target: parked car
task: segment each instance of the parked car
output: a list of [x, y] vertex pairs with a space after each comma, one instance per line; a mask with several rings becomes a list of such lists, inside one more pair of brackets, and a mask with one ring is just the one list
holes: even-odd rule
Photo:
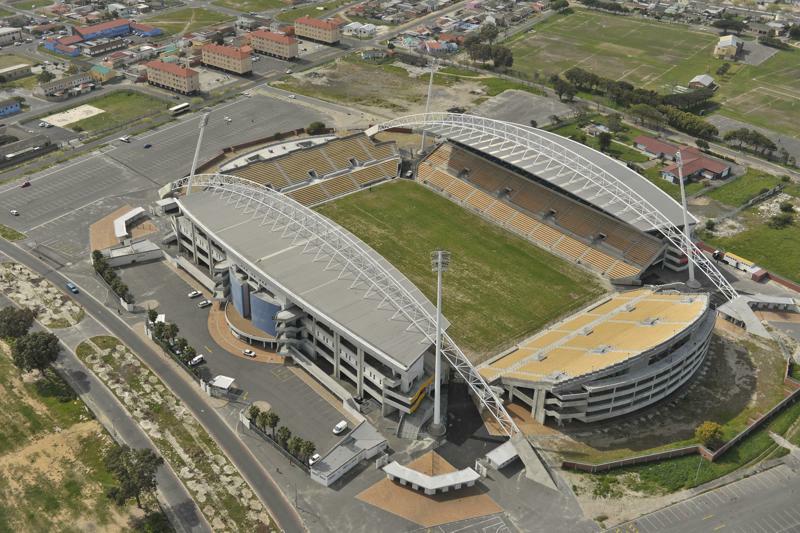
[[348, 427], [348, 423], [346, 420], [342, 420], [334, 426], [333, 430], [333, 434], [335, 435], [339, 435], [346, 431]]
[[15, 209], [12, 209], [9, 211], [12, 216], [19, 216], [19, 211]]
[[205, 355], [199, 354], [193, 358], [188, 362], [188, 366], [192, 367], [197, 366], [201, 364], [205, 361], [204, 356]]
[[75, 284], [71, 282], [67, 282], [66, 285], [67, 289], [74, 294], [78, 294], [79, 290]]
[[200, 296], [202, 293], [200, 291], [196, 290], [191, 290], [193, 291], [189, 292], [187, 296], [191, 299]]
[[45, 127], [45, 122], [39, 122], [38, 125], [38, 127], [42, 128]]
[[21, 185], [20, 187], [22, 188], [26, 188], [31, 186], [31, 182], [29, 180], [25, 180]]
[[123, 136], [118, 138], [119, 141], [126, 143], [130, 143], [130, 139], [131, 139], [130, 135], [125, 135]]
[[294, 94], [290, 94], [288, 97], [288, 98], [293, 99], [297, 98], [296, 97]]
[[213, 302], [211, 300], [205, 299], [203, 300], [197, 304], [198, 308], [202, 309], [207, 307], [211, 306]]
[[315, 453], [308, 459], [308, 463], [309, 467], [312, 466], [321, 459], [321, 455], [319, 453]]
[[292, 72], [292, 69], [288, 69], [284, 72], [287, 74], [292, 74], [293, 70]]
[[242, 351], [243, 355], [253, 358], [256, 357], [256, 353], [252, 350], [248, 349], [246, 349]]
[[148, 143], [144, 145], [144, 149], [148, 149], [152, 147], [152, 144]]

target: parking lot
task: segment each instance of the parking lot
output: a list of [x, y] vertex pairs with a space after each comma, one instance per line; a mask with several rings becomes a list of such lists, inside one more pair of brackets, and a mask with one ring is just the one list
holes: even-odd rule
[[[243, 390], [241, 409], [253, 401], [262, 400], [268, 402], [281, 418], [281, 425], [286, 425], [293, 433], [315, 443], [319, 452], [323, 453], [332, 447], [340, 438], [332, 434], [332, 427], [345, 416], [296, 375], [297, 369], [279, 364], [257, 362], [232, 355], [215, 343], [209, 333], [207, 324], [209, 308], [201, 309], [196, 306], [202, 298], [188, 299], [187, 294], [194, 288], [162, 262], [131, 266], [120, 271], [123, 279], [131, 289], [138, 303], [152, 305], [157, 302], [159, 312], [166, 314], [167, 321], [177, 324], [180, 329], [179, 335], [185, 337], [206, 360], [204, 372], [209, 376], [224, 375], [236, 378], [234, 387]], [[137, 316], [132, 321], [141, 322], [143, 316]]]

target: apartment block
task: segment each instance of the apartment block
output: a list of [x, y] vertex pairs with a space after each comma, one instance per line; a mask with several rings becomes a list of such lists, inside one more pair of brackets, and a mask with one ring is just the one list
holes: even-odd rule
[[186, 95], [193, 94], [200, 91], [199, 73], [192, 69], [186, 68], [176, 64], [159, 61], [151, 61], [146, 64], [147, 70], [148, 83]]
[[253, 49], [260, 53], [284, 59], [292, 59], [298, 57], [298, 41], [293, 37], [288, 35], [261, 30], [250, 33], [250, 43]]
[[201, 61], [205, 65], [218, 68], [226, 71], [242, 75], [252, 73], [252, 64], [251, 60], [252, 48], [248, 46], [237, 47], [210, 43], [202, 47], [202, 57]]

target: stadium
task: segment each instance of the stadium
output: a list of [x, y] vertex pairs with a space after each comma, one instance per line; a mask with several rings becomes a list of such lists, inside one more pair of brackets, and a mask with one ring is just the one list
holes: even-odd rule
[[[311, 138], [245, 156], [222, 173], [188, 176], [170, 186], [180, 211], [173, 218], [179, 263], [226, 304], [225, 315], [233, 335], [291, 357], [334, 392], [380, 403], [384, 416], [429, 418], [435, 349], [435, 309], [431, 303], [430, 266], [418, 260], [439, 245], [464, 238], [460, 273], [453, 272], [454, 305], [448, 309], [441, 349], [451, 377], [468, 383], [478, 404], [495, 419], [501, 431], [511, 436], [520, 432], [504, 407], [504, 402], [523, 402], [538, 422], [592, 422], [630, 413], [665, 398], [690, 379], [705, 358], [715, 319], [708, 294], [642, 287], [641, 276], [656, 264], [676, 271], [686, 267], [682, 209], [672, 198], [632, 170], [590, 148], [545, 131], [468, 115], [433, 113], [400, 118], [348, 136]], [[390, 133], [426, 132], [433, 140], [419, 158], [399, 148]], [[725, 297], [737, 294], [699, 250], [693, 261]], [[612, 284], [629, 290], [611, 291]]]

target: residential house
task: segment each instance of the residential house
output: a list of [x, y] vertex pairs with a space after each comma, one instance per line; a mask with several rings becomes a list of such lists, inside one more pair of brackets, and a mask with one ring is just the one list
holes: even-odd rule
[[17, 64], [0, 69], [0, 82], [8, 82], [32, 75], [30, 64]]
[[743, 47], [743, 41], [735, 36], [733, 35], [726, 35], [721, 37], [720, 37], [713, 53], [714, 57], [720, 59], [733, 60], [737, 58]]
[[4, 27], [0, 29], [0, 46], [4, 46], [13, 43], [22, 39], [22, 32], [21, 28], [15, 27]]
[[0, 100], [0, 117], [4, 117], [15, 114], [21, 111], [21, 102], [16, 99], [12, 98]]
[[647, 136], [637, 136], [634, 140], [634, 147], [642, 151], [652, 158], [656, 158], [673, 160], [679, 149], [678, 146], [672, 144], [659, 139]]
[[112, 69], [102, 65], [95, 65], [88, 71], [93, 80], [99, 84], [104, 84], [109, 82], [117, 77], [116, 71]]
[[38, 96], [51, 97], [70, 96], [90, 91], [95, 87], [92, 77], [87, 73], [81, 73], [65, 77], [40, 84], [32, 92]]
[[705, 88], [716, 89], [717, 86], [713, 78], [709, 75], [705, 74], [701, 74], [696, 76], [692, 78], [688, 84], [688, 87], [694, 89], [700, 89]]
[[[707, 156], [694, 147], [682, 147], [679, 152], [683, 167], [682, 174], [685, 182], [692, 179], [719, 179], [727, 177], [731, 173], [731, 168], [729, 164], [714, 158]], [[662, 177], [673, 183], [678, 183], [678, 177], [679, 171], [677, 163], [673, 162], [663, 169], [661, 172]]]

